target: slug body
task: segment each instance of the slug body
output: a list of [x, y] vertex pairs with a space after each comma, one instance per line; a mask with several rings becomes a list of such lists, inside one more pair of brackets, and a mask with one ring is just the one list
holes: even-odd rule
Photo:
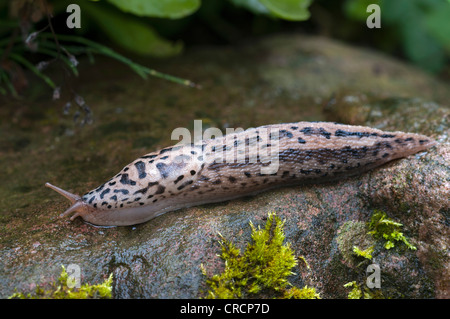
[[316, 183], [345, 178], [374, 168], [394, 159], [401, 158], [425, 150], [434, 145], [435, 141], [426, 136], [412, 133], [396, 132], [386, 132], [368, 127], [347, 125], [325, 122], [300, 122], [263, 126], [236, 133], [228, 134], [220, 138], [203, 140], [193, 144], [172, 146], [143, 156], [126, 166], [116, 175], [108, 181], [82, 196], [72, 194], [48, 183], [46, 185], [72, 201], [72, 206], [60, 216], [75, 212], [71, 219], [80, 216], [89, 223], [106, 226], [121, 226], [142, 223], [164, 213], [186, 207], [228, 200], [261, 192], [276, 187], [308, 183]]

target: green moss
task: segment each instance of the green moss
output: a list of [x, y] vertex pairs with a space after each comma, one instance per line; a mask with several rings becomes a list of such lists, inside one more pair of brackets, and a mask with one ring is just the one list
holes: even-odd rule
[[370, 260], [373, 258], [372, 255], [372, 254], [374, 250], [374, 246], [372, 246], [364, 250], [359, 249], [357, 246], [353, 246], [353, 252], [358, 256], [363, 257]]
[[385, 298], [381, 291], [380, 290], [372, 291], [366, 287], [365, 286], [364, 291], [356, 281], [352, 281], [345, 284], [344, 283], [344, 287], [348, 288], [352, 288], [351, 289], [348, 294], [347, 298], [350, 299], [381, 299]]
[[344, 284], [344, 287], [348, 288], [350, 287], [352, 288], [348, 294], [348, 299], [360, 299], [362, 296], [362, 292], [359, 286], [356, 282], [357, 281], [354, 281]]
[[311, 287], [305, 286], [306, 287], [300, 289], [296, 287], [293, 287], [284, 291], [283, 298], [288, 299], [320, 299], [320, 295], [316, 292], [316, 289]]
[[51, 289], [47, 290], [37, 286], [33, 295], [31, 294], [15, 293], [8, 298], [13, 299], [13, 298], [22, 299], [97, 299], [107, 299], [112, 297], [112, 273], [102, 284], [92, 285], [85, 284], [78, 288], [71, 288], [68, 286], [73, 286], [71, 280], [72, 278], [68, 276], [64, 266], [62, 266], [62, 271], [60, 277], [51, 285]]
[[367, 234], [368, 231], [366, 223], [358, 221], [348, 221], [341, 226], [339, 230], [339, 234], [337, 238], [338, 247], [344, 259], [346, 265], [353, 268], [357, 268], [371, 259], [376, 243], [373, 237]]
[[[383, 245], [384, 248], [389, 249], [394, 248], [396, 244], [401, 242], [405, 244], [408, 249], [414, 250], [418, 249], [409, 242], [400, 230], [403, 225], [387, 217], [386, 213], [378, 210], [375, 210], [369, 222], [364, 225], [365, 234], [372, 238], [372, 240], [384, 240]], [[347, 288], [351, 288], [348, 294], [348, 299], [363, 299], [385, 298], [381, 290], [371, 290], [366, 287], [362, 288], [355, 280], [344, 285]], [[343, 232], [340, 237], [345, 236], [339, 240], [341, 252], [346, 252], [343, 248], [347, 247], [348, 252], [348, 243], [357, 242], [359, 234], [361, 234], [361, 222], [349, 222], [345, 224], [344, 230], [352, 226], [352, 230], [357, 224], [359, 232]], [[373, 257], [372, 255], [375, 250], [375, 245], [371, 245], [370, 247], [364, 249], [360, 249], [359, 246], [353, 245], [352, 254], [357, 257], [362, 257], [371, 261]], [[348, 234], [353, 235], [353, 237], [348, 238]], [[358, 267], [364, 263], [359, 263], [357, 267]], [[363, 247], [367, 247], [367, 245], [363, 245]], [[346, 242], [346, 245], [341, 244]]]
[[416, 250], [417, 248], [408, 242], [406, 238], [400, 230], [403, 225], [388, 218], [384, 212], [377, 210], [375, 210], [374, 214], [373, 214], [369, 223], [368, 222], [369, 233], [377, 239], [384, 239], [385, 241], [384, 247], [387, 249], [390, 249], [394, 247], [396, 242], [402, 242], [409, 248], [407, 249]]
[[[252, 242], [248, 244], [243, 253], [232, 243], [219, 234], [221, 238], [221, 257], [225, 263], [225, 270], [220, 274], [216, 274], [206, 280], [208, 287], [207, 298], [217, 298], [222, 299], [256, 297], [269, 293], [280, 298], [320, 298], [314, 288], [306, 287], [300, 289], [291, 285], [286, 277], [295, 274], [291, 271], [298, 263], [289, 244], [284, 244], [285, 236], [283, 230], [284, 222], [274, 213], [269, 213], [267, 221], [263, 229], [257, 228], [250, 222]], [[202, 272], [206, 277], [206, 270], [201, 266]]]

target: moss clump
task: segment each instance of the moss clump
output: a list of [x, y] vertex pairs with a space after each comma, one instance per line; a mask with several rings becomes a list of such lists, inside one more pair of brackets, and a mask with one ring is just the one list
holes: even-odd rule
[[359, 286], [356, 282], [357, 281], [354, 281], [344, 284], [344, 287], [347, 288], [352, 288], [348, 294], [348, 299], [360, 299], [362, 296], [362, 292]]
[[369, 248], [362, 250], [358, 247], [357, 246], [353, 246], [353, 252], [358, 256], [371, 260], [373, 257], [372, 258], [372, 254], [374, 251], [374, 246], [370, 246]]
[[345, 284], [344, 287], [348, 288], [352, 288], [349, 292], [347, 298], [350, 299], [383, 299], [385, 298], [381, 291], [377, 290], [378, 291], [372, 291], [365, 287], [363, 291], [356, 281], [352, 281]]
[[[274, 213], [269, 213], [264, 229], [257, 228], [250, 222], [252, 242], [248, 244], [243, 253], [232, 243], [221, 236], [221, 257], [225, 262], [225, 270], [220, 274], [216, 274], [207, 279], [207, 284], [210, 288], [207, 294], [207, 298], [217, 298], [222, 299], [254, 297], [260, 297], [265, 292], [280, 298], [320, 298], [314, 288], [306, 287], [300, 289], [291, 285], [286, 277], [294, 274], [291, 269], [297, 265], [297, 261], [289, 244], [284, 244], [285, 236], [283, 230], [284, 222]], [[202, 265], [202, 272], [206, 277], [206, 271]]]
[[35, 290], [35, 294], [31, 295], [32, 294], [15, 293], [8, 298], [12, 299], [14, 298], [21, 299], [107, 299], [112, 297], [112, 273], [102, 284], [92, 285], [85, 284], [78, 288], [70, 288], [71, 278], [67, 273], [64, 266], [62, 266], [62, 271], [60, 277], [51, 285], [51, 289], [47, 290], [37, 286]]
[[384, 212], [377, 210], [375, 210], [368, 225], [369, 232], [374, 238], [379, 239], [383, 238], [385, 241], [384, 247], [387, 249], [390, 249], [394, 247], [396, 242], [402, 242], [409, 248], [407, 249], [416, 250], [417, 248], [408, 242], [406, 238], [400, 230], [403, 225], [388, 218]]
[[316, 292], [316, 289], [311, 287], [305, 286], [305, 287], [300, 289], [296, 287], [293, 287], [284, 291], [283, 296], [283, 298], [288, 299], [320, 299], [320, 295]]
[[348, 221], [341, 226], [339, 230], [339, 234], [337, 238], [337, 242], [339, 250], [341, 253], [347, 266], [353, 268], [357, 268], [362, 265], [367, 263], [367, 261], [372, 259], [372, 256], [376, 243], [375, 239], [371, 236], [367, 234], [368, 231], [366, 223], [358, 221]]

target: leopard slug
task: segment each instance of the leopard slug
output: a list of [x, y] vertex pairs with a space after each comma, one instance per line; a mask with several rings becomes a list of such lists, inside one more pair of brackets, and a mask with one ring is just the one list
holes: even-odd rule
[[70, 219], [80, 216], [86, 221], [92, 224], [106, 226], [122, 226], [142, 223], [164, 213], [186, 207], [229, 200], [258, 193], [276, 187], [321, 182], [342, 179], [372, 169], [392, 160], [408, 156], [427, 149], [437, 143], [426, 136], [412, 133], [396, 132], [387, 132], [363, 126], [355, 126], [326, 122], [298, 122], [294, 123], [267, 125], [230, 134], [214, 139], [206, 139], [195, 143], [173, 146], [142, 156], [126, 166], [115, 176], [95, 189], [81, 196], [75, 195], [48, 183], [45, 184], [70, 200], [73, 205], [59, 216], [66, 216], [74, 212]]

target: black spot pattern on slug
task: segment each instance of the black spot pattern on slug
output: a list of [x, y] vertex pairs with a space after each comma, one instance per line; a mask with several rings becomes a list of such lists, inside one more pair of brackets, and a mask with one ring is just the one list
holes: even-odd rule
[[110, 191], [110, 189], [109, 188], [105, 189], [100, 195], [100, 198], [103, 199], [105, 194], [109, 193]]
[[132, 180], [130, 180], [128, 174], [122, 174], [120, 182], [125, 185], [127, 184], [132, 185], [132, 186], [136, 184], [136, 182]]
[[145, 178], [147, 175], [145, 171], [145, 163], [143, 161], [139, 161], [134, 164], [138, 172], [138, 177], [141, 179]]
[[330, 133], [324, 129], [323, 128], [319, 128], [319, 134], [320, 134], [325, 137], [325, 138], [330, 139], [331, 133]]
[[181, 190], [187, 186], [193, 183], [193, 180], [188, 180], [190, 181], [187, 181], [182, 184], [178, 187], [177, 186], [177, 190]]
[[293, 135], [290, 131], [284, 130], [280, 130], [279, 132], [279, 136], [280, 138], [284, 137], [291, 138], [293, 137]]
[[159, 184], [159, 182], [149, 182], [148, 185], [149, 189], [151, 187]]
[[133, 195], [140, 194], [138, 193], [144, 194], [148, 191], [148, 187], [144, 188], [138, 190], [133, 193]]
[[319, 135], [323, 136], [327, 139], [330, 139], [331, 133], [327, 131], [323, 128], [321, 127], [318, 129], [316, 129], [312, 127], [305, 127], [299, 131], [308, 136], [315, 135]]
[[298, 137], [298, 143], [303, 144], [307, 143], [306, 142], [305, 140], [300, 137]]
[[161, 185], [159, 185], [155, 193], [154, 193], [155, 195], [164, 193], [165, 189], [165, 187]]
[[139, 158], [143, 159], [152, 159], [156, 157], [158, 155], [152, 155], [154, 154], [150, 155], [146, 155]]
[[172, 150], [171, 146], [170, 148], [168, 148], [161, 150], [159, 154], [160, 154], [160, 155], [165, 153], [168, 152], [172, 151]]
[[378, 135], [377, 133], [361, 132], [350, 132], [339, 129], [335, 131], [335, 136], [341, 137], [345, 137], [354, 136], [361, 138], [366, 137], [368, 137], [372, 135]]
[[94, 190], [97, 192], [99, 192], [104, 188], [105, 184], [103, 184], [96, 189]]
[[164, 163], [158, 163], [157, 162], [156, 167], [159, 171], [162, 177], [165, 179], [169, 176], [168, 165]]
[[174, 184], [176, 184], [184, 178], [184, 175], [182, 175], [178, 176], [178, 177], [174, 182]]
[[120, 192], [125, 195], [129, 194], [129, 191], [126, 189], [116, 189], [115, 188], [114, 193], [120, 193]]

